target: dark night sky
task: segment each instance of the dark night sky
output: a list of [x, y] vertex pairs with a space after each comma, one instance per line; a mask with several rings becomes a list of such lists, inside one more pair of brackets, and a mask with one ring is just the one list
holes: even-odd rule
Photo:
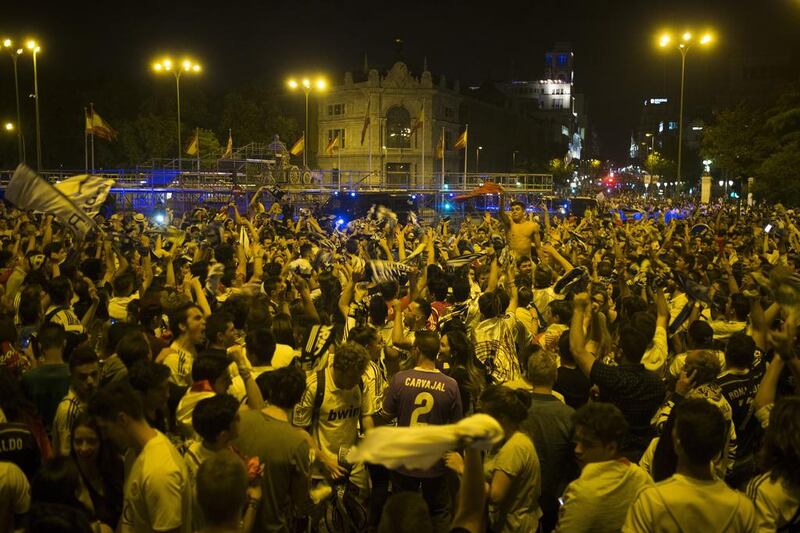
[[[38, 36], [44, 43], [40, 75], [42, 93], [57, 90], [61, 84], [74, 84], [86, 92], [99, 87], [104, 79], [117, 78], [139, 83], [155, 83], [148, 71], [149, 60], [160, 50], [189, 51], [206, 66], [201, 83], [210, 94], [222, 94], [226, 89], [251, 79], [265, 79], [280, 83], [291, 73], [319, 72], [338, 82], [344, 70], [361, 68], [365, 51], [373, 65], [389, 66], [394, 54], [393, 38], [403, 38], [408, 64], [418, 71], [425, 55], [431, 71], [461, 80], [462, 86], [478, 84], [487, 79], [508, 79], [513, 71], [519, 77], [541, 75], [544, 51], [556, 41], [571, 41], [576, 55], [576, 88], [587, 95], [592, 123], [597, 126], [604, 157], [623, 157], [642, 97], [658, 95], [677, 96], [679, 73], [679, 53], [664, 57], [653, 37], [662, 28], [713, 27], [720, 39], [713, 51], [695, 53], [688, 62], [687, 105], [704, 102], [713, 96], [725, 74], [726, 58], [740, 48], [764, 47], [770, 50], [800, 50], [800, 0], [677, 0], [480, 2], [433, 1], [425, 2], [340, 1], [290, 2], [221, 0], [214, 2], [17, 2], [4, 8], [0, 32]], [[3, 118], [13, 113], [13, 87], [10, 83], [10, 60], [0, 57], [0, 112]]]

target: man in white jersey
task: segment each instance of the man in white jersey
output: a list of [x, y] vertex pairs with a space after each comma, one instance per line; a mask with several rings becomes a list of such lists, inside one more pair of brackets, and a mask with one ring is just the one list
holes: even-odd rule
[[188, 533], [192, 531], [192, 497], [188, 471], [181, 455], [164, 435], [151, 427], [145, 419], [143, 406], [140, 397], [126, 381], [112, 383], [98, 391], [92, 398], [89, 405], [89, 413], [96, 418], [102, 432], [120, 449], [125, 449], [125, 475], [123, 513], [117, 529], [117, 533], [138, 533], [146, 531]]

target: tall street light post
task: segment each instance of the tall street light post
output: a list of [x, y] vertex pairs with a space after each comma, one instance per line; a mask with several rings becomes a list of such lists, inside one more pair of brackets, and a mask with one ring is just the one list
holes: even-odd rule
[[[693, 34], [689, 31], [685, 31], [677, 42], [677, 47], [681, 55], [681, 75], [680, 104], [678, 132], [679, 137], [678, 144], [677, 180], [681, 182], [682, 174], [682, 144], [683, 122], [684, 97], [685, 75], [685, 66], [687, 53], [694, 45], [698, 43], [702, 46], [707, 46], [712, 42], [713, 38], [710, 33], [706, 33], [698, 40], [693, 40]], [[665, 33], [660, 36], [659, 43], [660, 48], [666, 48], [673, 44], [674, 40], [670, 34]]]
[[480, 151], [484, 150], [482, 146], [478, 146], [476, 149], [476, 165], [475, 169], [476, 173], [479, 172], [479, 161]]
[[14, 46], [14, 42], [8, 38], [4, 38], [2, 43], [4, 48], [10, 56], [13, 64], [15, 88], [16, 106], [16, 125], [18, 148], [18, 153], [19, 163], [24, 163], [26, 159], [23, 136], [23, 132], [21, 118], [21, 111], [19, 89], [18, 68], [17, 64], [18, 56], [23, 53], [23, 49]]
[[41, 140], [40, 121], [39, 102], [38, 81], [37, 56], [41, 49], [37, 42], [33, 40], [28, 40], [26, 44], [27, 49], [31, 51], [33, 55], [34, 83], [35, 116], [36, 130], [37, 165], [37, 171], [41, 172], [42, 168], [42, 151]]
[[312, 84], [311, 79], [304, 78], [299, 82], [293, 78], [288, 80], [287, 85], [292, 91], [302, 89], [305, 95], [305, 127], [303, 133], [304, 146], [303, 153], [303, 163], [304, 169], [308, 168], [307, 161], [307, 153], [309, 145], [308, 132], [309, 134], [309, 95], [314, 88], [318, 91], [324, 91], [327, 85], [325, 79], [319, 78]]
[[183, 149], [181, 135], [181, 119], [180, 96], [180, 80], [183, 73], [192, 73], [197, 74], [201, 72], [202, 68], [199, 64], [189, 59], [185, 59], [179, 64], [174, 63], [171, 58], [166, 57], [161, 60], [153, 63], [152, 67], [155, 72], [159, 74], [164, 73], [173, 73], [176, 84], [177, 132], [178, 166], [179, 173], [182, 169], [182, 159]]

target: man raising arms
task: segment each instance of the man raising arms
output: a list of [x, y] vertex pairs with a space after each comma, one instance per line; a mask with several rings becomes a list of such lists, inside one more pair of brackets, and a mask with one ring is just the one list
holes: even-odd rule
[[532, 244], [535, 244], [537, 251], [540, 247], [541, 243], [539, 231], [539, 225], [535, 222], [526, 220], [525, 213], [525, 204], [519, 201], [512, 201], [509, 213], [505, 212], [505, 203], [504, 192], [499, 192], [499, 215], [504, 227], [506, 230], [506, 236], [508, 245], [517, 258], [525, 256], [530, 258]]

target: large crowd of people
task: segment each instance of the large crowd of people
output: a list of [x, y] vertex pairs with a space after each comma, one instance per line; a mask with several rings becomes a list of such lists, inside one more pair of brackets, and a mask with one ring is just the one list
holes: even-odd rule
[[[331, 224], [259, 190], [243, 214], [232, 204], [217, 209], [197, 208], [177, 216], [166, 210], [157, 223], [140, 213], [122, 212], [95, 217], [100, 231], [76, 236], [49, 214], [22, 212], [7, 202], [0, 210], [0, 531], [53, 532], [219, 532], [374, 531], [379, 532], [800, 531], [800, 364], [795, 347], [800, 308], [800, 233], [794, 212], [781, 206], [678, 203], [641, 198], [609, 199], [578, 217], [528, 205], [497, 188], [499, 210], [425, 222], [378, 206], [347, 224]], [[430, 467], [417, 468], [405, 456], [434, 448], [431, 425], [456, 436], [457, 445], [435, 456]], [[366, 463], [348, 460], [359, 445], [394, 425], [404, 438], [382, 442], [378, 458]], [[462, 428], [478, 431], [490, 416], [499, 433], [492, 446]]]

